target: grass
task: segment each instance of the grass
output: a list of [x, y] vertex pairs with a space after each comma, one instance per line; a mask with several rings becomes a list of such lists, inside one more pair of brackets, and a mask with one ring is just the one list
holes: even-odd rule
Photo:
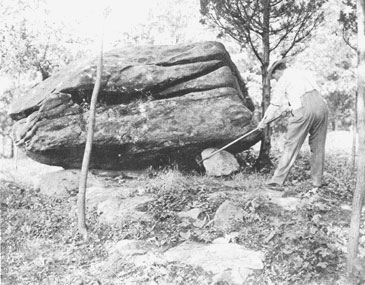
[[[95, 209], [88, 209], [87, 215], [91, 240], [87, 243], [83, 243], [77, 231], [75, 208], [76, 197], [59, 198], [42, 195], [37, 190], [37, 178], [39, 174], [60, 169], [39, 164], [27, 159], [20, 160], [16, 169], [13, 160], [1, 160], [0, 178], [1, 182], [1, 284], [197, 284], [212, 284], [212, 276], [201, 269], [178, 263], [139, 265], [124, 259], [111, 260], [109, 248], [124, 238], [150, 241], [157, 248], [165, 249], [176, 245], [187, 239], [207, 243], [225, 235], [209, 223], [220, 204], [227, 199], [234, 201], [244, 210], [244, 219], [235, 226], [237, 234], [234, 241], [249, 248], [265, 251], [265, 269], [253, 276], [248, 284], [343, 284], [343, 279], [350, 211], [344, 209], [350, 206], [355, 182], [355, 174], [352, 168], [351, 155], [351, 136], [346, 136], [342, 133], [329, 133], [325, 179], [326, 186], [315, 195], [302, 199], [297, 211], [289, 212], [272, 203], [266, 196], [262, 186], [272, 173], [258, 173], [252, 171], [249, 164], [238, 173], [227, 178], [213, 178], [192, 173], [182, 173], [175, 169], [153, 171], [139, 179], [122, 181], [121, 186], [136, 187], [136, 191], [153, 196], [153, 200], [145, 205], [145, 210], [152, 214], [154, 219], [146, 222], [128, 221], [112, 226], [101, 223]], [[310, 190], [308, 151], [305, 147], [288, 178], [287, 196], [301, 197]], [[202, 209], [201, 219], [205, 219], [207, 225], [199, 228], [178, 218], [177, 212], [196, 208]], [[365, 258], [365, 227], [361, 227], [360, 256]], [[274, 157], [281, 148], [277, 141], [273, 148]], [[251, 155], [256, 155], [255, 149]]]

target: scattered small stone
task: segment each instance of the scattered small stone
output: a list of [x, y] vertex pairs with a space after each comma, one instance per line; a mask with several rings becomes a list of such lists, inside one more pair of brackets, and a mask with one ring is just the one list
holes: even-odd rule
[[129, 240], [125, 239], [127, 240], [122, 240], [120, 241], [109, 250], [110, 254], [114, 254], [118, 253], [118, 254], [131, 256], [136, 255], [142, 255], [147, 253], [148, 251], [148, 246], [147, 242], [139, 240]]
[[192, 219], [197, 220], [199, 215], [202, 213], [202, 210], [198, 208], [193, 208], [193, 209], [186, 211], [180, 212], [176, 215], [178, 215], [178, 217], [183, 218], [188, 218]]
[[[352, 209], [351, 205], [343, 204], [341, 204], [340, 207], [342, 210], [347, 211], [352, 211]], [[365, 214], [365, 207], [363, 207], [362, 212], [362, 214]]]
[[229, 239], [228, 241], [225, 237], [220, 237], [218, 238], [217, 238], [212, 241], [212, 244], [224, 244], [229, 243]]
[[243, 209], [240, 208], [233, 203], [233, 202], [226, 200], [217, 210], [214, 219], [214, 226], [218, 229], [226, 233], [228, 233], [236, 229], [237, 223], [238, 223], [243, 221], [244, 213]]
[[212, 243], [215, 244], [221, 244], [234, 243], [236, 239], [239, 235], [239, 232], [233, 232], [228, 234], [227, 234], [223, 237], [216, 238]]
[[108, 248], [109, 256], [107, 262], [112, 266], [120, 260], [124, 260], [129, 263], [133, 263], [135, 267], [136, 266], [143, 266], [162, 265], [166, 264], [166, 261], [153, 244], [148, 241], [140, 240], [122, 240]]
[[297, 207], [298, 207], [300, 203], [300, 199], [293, 197], [273, 197], [271, 200], [271, 202], [281, 207], [286, 210], [291, 211], [295, 211]]

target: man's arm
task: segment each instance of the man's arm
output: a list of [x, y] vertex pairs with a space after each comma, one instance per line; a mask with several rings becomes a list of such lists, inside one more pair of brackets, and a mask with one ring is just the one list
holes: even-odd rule
[[257, 127], [259, 129], [264, 129], [267, 125], [269, 121], [270, 121], [279, 115], [280, 110], [280, 106], [276, 105], [270, 104], [266, 111], [264, 116], [262, 120], [259, 123]]

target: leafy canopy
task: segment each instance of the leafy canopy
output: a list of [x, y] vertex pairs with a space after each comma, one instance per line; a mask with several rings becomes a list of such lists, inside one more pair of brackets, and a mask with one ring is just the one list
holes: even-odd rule
[[356, 1], [349, 0], [346, 0], [342, 1], [343, 6], [340, 12], [339, 19], [337, 20], [341, 23], [342, 27], [342, 32], [343, 38], [347, 45], [351, 47], [352, 49], [356, 50], [356, 40], [357, 28]]
[[29, 1], [21, 0], [5, 0], [0, 2], [1, 23], [0, 28], [0, 63], [0, 72], [5, 73], [11, 76], [34, 71], [40, 72], [43, 79], [47, 78], [55, 69], [67, 63], [74, 58], [80, 56], [80, 51], [85, 47], [89, 40], [76, 35], [72, 30], [71, 25], [63, 20], [55, 19], [46, 1], [38, 0]]
[[240, 43], [243, 47], [249, 46], [262, 64], [264, 62], [263, 55], [264, 44], [265, 37], [269, 39], [268, 53], [278, 49], [282, 57], [298, 51], [297, 43], [303, 43], [310, 36], [312, 32], [323, 20], [323, 11], [320, 9], [327, 0], [305, 0], [299, 1], [283, 0], [201, 0], [201, 11], [204, 17], [202, 22], [221, 29], [221, 35], [227, 34]]

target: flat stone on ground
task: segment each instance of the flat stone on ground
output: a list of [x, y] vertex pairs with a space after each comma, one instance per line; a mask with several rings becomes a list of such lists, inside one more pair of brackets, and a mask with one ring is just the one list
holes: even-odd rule
[[228, 284], [241, 284], [256, 270], [262, 270], [264, 265], [263, 266], [264, 253], [257, 251], [249, 250], [237, 244], [232, 243], [224, 244], [204, 244], [192, 242], [186, 242], [165, 252], [164, 257], [170, 262], [180, 262], [194, 266], [201, 266], [205, 271], [212, 272], [215, 276], [216, 281], [222, 281], [231, 282]]
[[[40, 176], [39, 183], [39, 188], [41, 193], [51, 196], [67, 197], [71, 194], [77, 194], [79, 185], [80, 169], [69, 169], [67, 170], [62, 170], [46, 173]], [[91, 187], [95, 186], [100, 187], [106, 187], [105, 183], [94, 175], [89, 172], [87, 182], [87, 187]]]
[[100, 213], [100, 220], [106, 223], [112, 224], [117, 223], [128, 220], [137, 220], [142, 219], [149, 220], [153, 217], [144, 212], [139, 211], [135, 208], [141, 204], [146, 203], [152, 199], [151, 197], [143, 196], [135, 196], [137, 197], [126, 198], [124, 199], [116, 197], [113, 197], [102, 202], [98, 204], [97, 209], [98, 213]]

